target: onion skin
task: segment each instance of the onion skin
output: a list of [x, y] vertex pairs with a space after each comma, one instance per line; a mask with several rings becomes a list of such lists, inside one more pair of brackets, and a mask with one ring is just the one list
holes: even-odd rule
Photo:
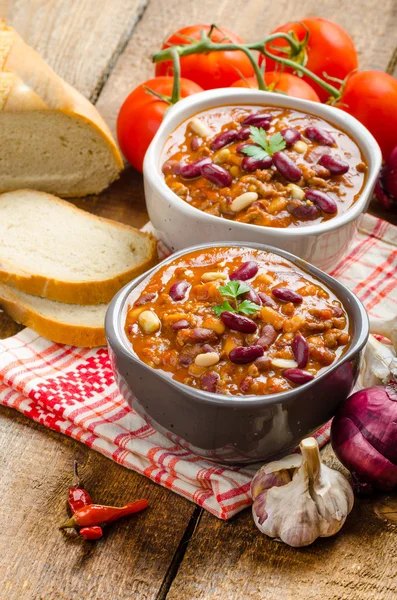
[[380, 203], [387, 209], [393, 210], [397, 209], [397, 145], [392, 151], [386, 163], [381, 170], [374, 191], [375, 195]]
[[397, 400], [396, 385], [374, 387], [359, 391], [350, 396], [338, 411], [333, 421], [331, 431], [331, 442], [335, 453], [343, 465], [353, 472], [363, 481], [373, 485], [377, 489], [387, 492], [397, 488]]

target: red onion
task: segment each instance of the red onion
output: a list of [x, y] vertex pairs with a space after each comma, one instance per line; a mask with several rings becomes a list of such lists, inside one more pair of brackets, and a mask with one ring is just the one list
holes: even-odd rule
[[390, 491], [397, 488], [397, 385], [393, 383], [386, 386], [373, 387], [361, 390], [351, 395], [341, 407], [333, 420], [331, 431], [331, 442], [336, 455], [342, 463], [362, 481], [370, 484], [381, 491]]
[[381, 170], [375, 188], [375, 195], [380, 203], [387, 209], [397, 209], [397, 147], [395, 147], [384, 166]]

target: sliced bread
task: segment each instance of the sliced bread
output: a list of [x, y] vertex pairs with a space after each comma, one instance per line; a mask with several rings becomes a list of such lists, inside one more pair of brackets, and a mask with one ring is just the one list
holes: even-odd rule
[[104, 328], [104, 323], [107, 305], [87, 306], [65, 304], [44, 299], [24, 293], [9, 286], [0, 283], [0, 305], [17, 322], [31, 328], [44, 337], [58, 343], [82, 347], [93, 347], [106, 345], [106, 340]]
[[94, 106], [53, 71], [39, 54], [29, 47], [15, 31], [0, 20], [0, 129], [1, 133], [0, 156], [0, 192], [24, 188], [30, 188], [68, 197], [99, 193], [118, 177], [123, 165], [121, 156], [107, 126]]
[[24, 292], [52, 300], [73, 304], [92, 305], [110, 302], [115, 293], [125, 284], [155, 264], [157, 256], [155, 242], [152, 236], [126, 225], [95, 216], [74, 206], [68, 202], [47, 194], [31, 190], [20, 190], [0, 195], [0, 282], [8, 284]]

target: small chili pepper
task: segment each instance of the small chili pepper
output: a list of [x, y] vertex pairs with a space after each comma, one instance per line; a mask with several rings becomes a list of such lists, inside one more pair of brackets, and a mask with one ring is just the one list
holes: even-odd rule
[[80, 481], [78, 474], [78, 465], [77, 461], [74, 461], [74, 468], [75, 482], [74, 486], [70, 487], [68, 493], [68, 503], [73, 514], [82, 507], [93, 503], [93, 500], [89, 492], [82, 487]]
[[[74, 467], [75, 485], [69, 488], [68, 497], [68, 503], [73, 514], [78, 510], [85, 506], [93, 504], [93, 500], [89, 492], [82, 487], [78, 473], [78, 464], [76, 460], [74, 462]], [[103, 534], [101, 527], [88, 528], [84, 528], [84, 534], [80, 529], [80, 534], [87, 540], [99, 539]]]
[[61, 529], [75, 527], [88, 527], [114, 521], [121, 517], [135, 513], [145, 509], [148, 505], [147, 499], [141, 499], [120, 507], [106, 506], [93, 504], [82, 507], [73, 514], [72, 518], [62, 525], [60, 527]]
[[86, 540], [96, 540], [102, 537], [103, 533], [102, 527], [98, 526], [92, 526], [90, 527], [85, 527], [80, 529], [79, 534]]

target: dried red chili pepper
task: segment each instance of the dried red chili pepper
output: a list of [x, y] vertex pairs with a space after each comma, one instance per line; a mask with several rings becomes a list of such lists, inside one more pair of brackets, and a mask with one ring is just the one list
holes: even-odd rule
[[80, 529], [79, 534], [86, 540], [96, 540], [102, 537], [103, 533], [102, 527], [98, 526], [92, 526], [90, 527], [85, 527]]
[[82, 507], [93, 503], [93, 500], [91, 496], [88, 491], [84, 489], [81, 485], [78, 473], [78, 465], [77, 461], [74, 461], [74, 468], [75, 482], [74, 486], [70, 487], [68, 493], [68, 503], [73, 514]]
[[144, 509], [149, 505], [146, 499], [141, 499], [130, 503], [122, 507], [116, 507], [92, 504], [85, 506], [76, 511], [70, 520], [60, 526], [60, 528], [83, 527], [88, 527], [98, 525], [102, 523], [108, 523], [116, 520], [120, 518], [140, 511]]
[[[82, 487], [81, 484], [78, 473], [78, 464], [76, 460], [74, 462], [74, 470], [75, 482], [74, 486], [70, 487], [68, 493], [68, 503], [73, 514], [78, 510], [85, 506], [93, 504], [93, 500], [89, 492]], [[84, 534], [81, 529], [79, 533], [87, 540], [99, 539], [103, 535], [102, 528], [98, 526], [99, 527], [84, 528]]]

